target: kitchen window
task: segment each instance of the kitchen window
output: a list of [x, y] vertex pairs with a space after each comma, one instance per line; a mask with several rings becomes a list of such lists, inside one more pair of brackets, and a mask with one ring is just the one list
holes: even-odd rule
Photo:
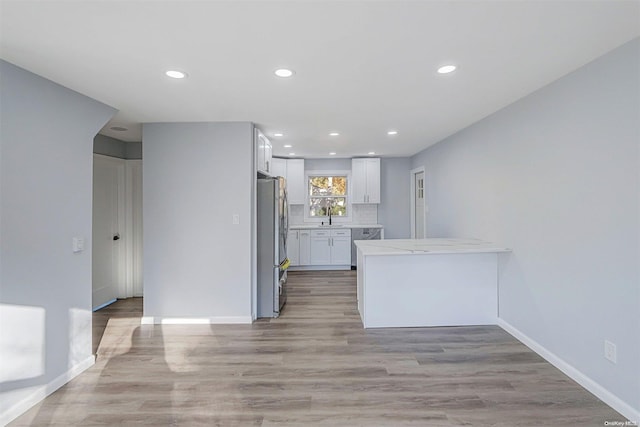
[[315, 175], [309, 174], [307, 179], [308, 189], [308, 209], [307, 214], [308, 218], [314, 218], [319, 219], [324, 218], [328, 218], [329, 208], [331, 208], [332, 217], [348, 217], [350, 213], [348, 201], [348, 173], [342, 174], [321, 174]]

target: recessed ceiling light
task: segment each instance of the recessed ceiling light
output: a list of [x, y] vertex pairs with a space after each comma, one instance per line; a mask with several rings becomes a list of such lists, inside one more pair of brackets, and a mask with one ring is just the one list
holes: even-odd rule
[[454, 65], [446, 65], [439, 68], [438, 68], [437, 72], [441, 74], [445, 74], [450, 73], [456, 70], [457, 67]]
[[329, 136], [339, 136], [339, 133], [337, 132], [333, 132], [329, 133]]
[[275, 75], [279, 77], [286, 78], [291, 77], [294, 73], [292, 70], [284, 68], [282, 68], [274, 71]]
[[292, 148], [292, 145], [288, 144], [283, 146], [285, 148]]
[[167, 76], [175, 79], [182, 79], [187, 77], [187, 73], [177, 70], [169, 70], [164, 73], [167, 75]]
[[330, 152], [329, 155], [333, 155], [332, 156], [337, 154], [335, 153], [337, 152]]
[[372, 151], [367, 154], [369, 155], [375, 155], [375, 152]]
[[274, 133], [273, 135], [276, 137], [280, 137], [284, 136], [283, 133]]
[[397, 135], [398, 133], [399, 132], [395, 130], [391, 130], [386, 133], [389, 135]]
[[288, 156], [295, 156], [296, 154], [292, 152], [288, 154], [290, 155]]
[[113, 126], [109, 128], [114, 131], [123, 132], [128, 130], [127, 128], [119, 126]]

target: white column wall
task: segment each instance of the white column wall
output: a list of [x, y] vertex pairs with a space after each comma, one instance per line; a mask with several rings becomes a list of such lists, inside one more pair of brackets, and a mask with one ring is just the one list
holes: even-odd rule
[[[143, 266], [144, 276], [144, 321], [149, 323], [174, 322], [251, 322], [252, 243], [253, 193], [256, 178], [253, 167], [253, 125], [248, 122], [228, 123], [161, 123], [145, 124], [143, 128], [143, 188], [144, 248]], [[239, 214], [240, 223], [235, 225], [231, 222], [234, 214]]]

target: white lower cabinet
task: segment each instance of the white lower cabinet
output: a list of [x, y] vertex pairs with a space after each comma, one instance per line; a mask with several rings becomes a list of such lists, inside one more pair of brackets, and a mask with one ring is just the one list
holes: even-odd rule
[[331, 265], [351, 265], [351, 230], [332, 230], [331, 243]]
[[330, 230], [311, 230], [311, 243], [310, 247], [311, 265], [329, 265], [331, 260], [330, 245]]
[[310, 250], [310, 234], [311, 234], [310, 230], [299, 230], [299, 265], [311, 265]]
[[299, 238], [300, 230], [289, 230], [287, 236], [287, 246], [286, 244], [287, 257], [290, 261], [290, 266], [296, 266], [300, 265], [299, 256]]
[[310, 265], [310, 230], [289, 230], [287, 240], [287, 256], [290, 261], [290, 266], [301, 266]]
[[310, 265], [350, 265], [351, 261], [351, 229], [344, 230], [311, 230], [310, 259]]

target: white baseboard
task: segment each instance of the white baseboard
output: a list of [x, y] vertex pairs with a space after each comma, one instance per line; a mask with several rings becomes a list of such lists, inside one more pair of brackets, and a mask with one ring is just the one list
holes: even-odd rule
[[141, 320], [141, 324], [251, 324], [252, 320], [251, 316], [221, 316], [201, 318], [178, 318], [162, 317], [144, 316]]
[[57, 377], [48, 383], [37, 387], [29, 396], [17, 402], [0, 415], [0, 426], [6, 425], [21, 415], [44, 399], [52, 393], [95, 364], [95, 356], [91, 355], [61, 375]]
[[561, 371], [604, 402], [620, 413], [629, 420], [637, 423], [640, 422], [640, 411], [636, 409], [616, 396], [605, 388], [589, 377], [581, 372], [571, 365], [548, 350], [540, 344], [526, 335], [510, 324], [502, 319], [498, 319], [498, 325]]
[[337, 270], [351, 270], [351, 265], [308, 265], [304, 266], [292, 266], [288, 268], [288, 271], [314, 271]]

